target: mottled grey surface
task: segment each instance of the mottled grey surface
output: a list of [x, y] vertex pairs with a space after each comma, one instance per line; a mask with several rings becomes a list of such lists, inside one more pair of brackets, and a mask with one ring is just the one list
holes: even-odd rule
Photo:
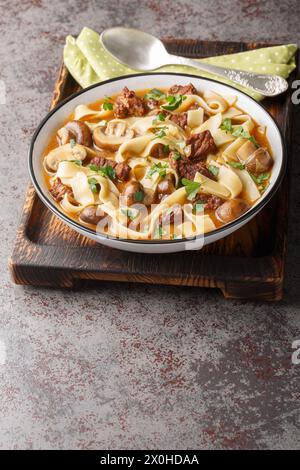
[[[171, 448], [300, 448], [300, 367], [291, 363], [292, 341], [300, 337], [299, 299], [300, 260], [299, 251], [300, 163], [294, 160], [290, 215], [289, 252], [284, 300], [277, 304], [259, 304], [225, 300], [220, 293], [212, 290], [103, 283], [98, 289], [78, 292], [17, 287], [11, 283], [7, 270], [7, 259], [10, 254], [28, 180], [26, 154], [31, 134], [48, 108], [65, 37], [69, 33], [76, 34], [84, 24], [98, 30], [113, 25], [124, 25], [142, 28], [162, 36], [175, 36], [225, 40], [265, 40], [300, 43], [299, 1], [154, 1], [120, 1], [112, 0], [92, 1], [0, 0], [0, 78], [6, 82], [7, 104], [0, 106], [1, 136], [0, 212], [2, 225], [0, 307], [0, 448], [86, 448]], [[295, 155], [299, 157], [299, 137]]]

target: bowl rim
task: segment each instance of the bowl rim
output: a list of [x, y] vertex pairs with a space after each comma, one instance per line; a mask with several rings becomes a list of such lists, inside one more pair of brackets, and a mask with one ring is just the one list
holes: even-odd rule
[[[32, 136], [28, 153], [28, 164], [29, 174], [34, 187], [39, 197], [50, 210], [67, 224], [95, 239], [108, 239], [114, 241], [144, 245], [172, 244], [179, 243], [187, 243], [202, 238], [207, 239], [216, 235], [230, 230], [230, 233], [234, 231], [234, 227], [255, 216], [272, 198], [278, 189], [282, 181], [287, 165], [287, 155], [286, 148], [281, 129], [274, 118], [264, 105], [257, 101], [246, 93], [232, 86], [214, 79], [208, 78], [186, 73], [164, 72], [150, 72], [146, 73], [139, 73], [126, 75], [105, 80], [78, 91], [61, 101], [51, 110], [46, 115], [40, 122]], [[237, 219], [206, 234], [197, 235], [193, 237], [168, 240], [161, 239], [155, 240], [142, 240], [122, 238], [100, 233], [83, 225], [64, 214], [44, 192], [41, 188], [36, 178], [33, 166], [33, 153], [35, 142], [41, 130], [46, 123], [59, 109], [72, 100], [90, 90], [112, 82], [125, 80], [129, 78], [148, 76], [154, 77], [158, 75], [181, 76], [193, 79], [199, 79], [214, 83], [220, 84], [226, 87], [231, 91], [240, 93], [254, 102], [257, 106], [261, 107], [271, 120], [279, 135], [282, 151], [281, 166], [277, 178], [274, 182], [270, 192], [258, 202], [258, 204], [250, 208], [247, 212]]]

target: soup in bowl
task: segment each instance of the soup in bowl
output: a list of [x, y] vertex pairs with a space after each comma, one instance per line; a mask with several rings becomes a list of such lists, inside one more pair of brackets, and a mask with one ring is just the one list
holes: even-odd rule
[[282, 141], [278, 127], [263, 107], [244, 94], [228, 86], [191, 76], [172, 74], [147, 74], [116, 79], [90, 88], [71, 98], [48, 116], [35, 134], [30, 154], [30, 169], [36, 188], [48, 206], [79, 231], [102, 243], [131, 251], [152, 252], [178, 251], [184, 249], [198, 249], [205, 244], [227, 235], [250, 219], [267, 201], [278, 185], [284, 169]]

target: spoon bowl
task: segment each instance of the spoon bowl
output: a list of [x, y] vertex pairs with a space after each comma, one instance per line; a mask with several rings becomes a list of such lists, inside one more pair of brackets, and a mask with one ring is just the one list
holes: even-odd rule
[[105, 49], [116, 58], [119, 62], [136, 70], [147, 71], [159, 68], [165, 65], [168, 60], [169, 55], [161, 41], [152, 35], [136, 29], [120, 27], [115, 27], [103, 31], [100, 37], [102, 43]]

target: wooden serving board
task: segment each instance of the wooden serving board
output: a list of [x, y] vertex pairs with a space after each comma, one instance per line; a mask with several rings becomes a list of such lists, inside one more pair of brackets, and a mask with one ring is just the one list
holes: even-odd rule
[[[62, 222], [43, 205], [30, 184], [28, 189], [14, 248], [9, 264], [12, 277], [15, 283], [39, 286], [66, 287], [71, 288], [78, 283], [82, 288], [87, 284], [82, 280], [97, 280], [126, 281], [147, 283], [219, 288], [225, 297], [274, 301], [282, 299], [287, 232], [288, 194], [288, 171], [280, 189], [267, 206], [250, 222], [229, 236], [198, 251], [186, 251], [182, 253], [159, 255], [137, 254], [108, 248], [94, 242], [78, 234]], [[166, 39], [165, 44], [170, 52], [191, 57], [205, 57], [238, 52], [264, 46], [267, 44], [229, 43]], [[290, 159], [291, 159], [291, 101], [288, 93], [283, 96], [264, 101], [264, 104], [277, 121], [284, 134]], [[51, 107], [78, 90], [79, 88], [64, 66], [61, 66], [55, 87]]]

